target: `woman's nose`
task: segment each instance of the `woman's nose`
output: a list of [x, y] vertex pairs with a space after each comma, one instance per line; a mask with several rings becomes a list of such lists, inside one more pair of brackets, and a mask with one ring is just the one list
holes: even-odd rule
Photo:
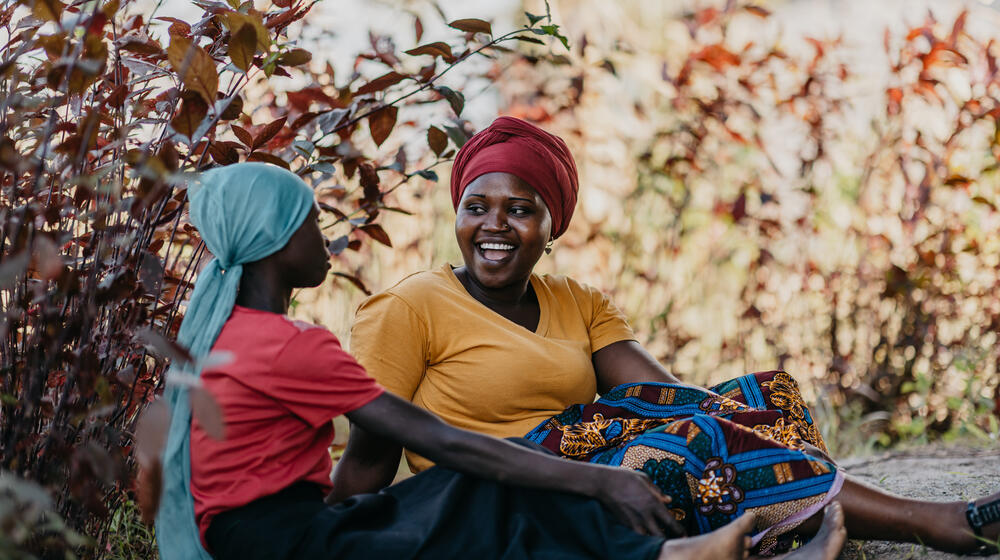
[[509, 229], [509, 227], [506, 221], [506, 214], [499, 211], [489, 212], [486, 218], [484, 228], [490, 231], [505, 231]]

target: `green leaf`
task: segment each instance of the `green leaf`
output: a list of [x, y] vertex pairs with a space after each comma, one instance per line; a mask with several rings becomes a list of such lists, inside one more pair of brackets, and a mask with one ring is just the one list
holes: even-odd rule
[[541, 26], [541, 29], [545, 34], [550, 35], [560, 40], [568, 51], [569, 47], [568, 39], [564, 36], [559, 33], [559, 25], [553, 24]]
[[524, 12], [525, 16], [528, 18], [530, 26], [534, 26], [538, 22], [544, 19], [547, 16], [541, 16], [532, 14], [528, 12]]
[[457, 116], [460, 116], [463, 109], [465, 101], [464, 96], [461, 92], [456, 91], [446, 86], [437, 86], [436, 91], [446, 98]]

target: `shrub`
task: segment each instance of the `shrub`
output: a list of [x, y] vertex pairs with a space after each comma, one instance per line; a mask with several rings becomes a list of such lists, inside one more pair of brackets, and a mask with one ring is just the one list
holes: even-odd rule
[[[839, 37], [817, 38], [800, 29], [778, 31], [770, 12], [750, 2], [708, 2], [654, 20], [627, 24], [650, 33], [591, 42], [555, 65], [524, 59], [517, 82], [505, 84], [510, 110], [564, 132], [581, 162], [583, 191], [600, 190], [607, 208], [588, 224], [586, 205], [556, 253], [580, 275], [612, 289], [651, 351], [681, 377], [704, 384], [748, 371], [785, 368], [802, 379], [836, 446], [846, 451], [869, 438], [882, 445], [912, 437], [996, 434], [1000, 411], [996, 343], [1000, 317], [996, 199], [1000, 99], [995, 40], [967, 32], [966, 13], [942, 23], [932, 17], [901, 34], [886, 29], [883, 44], [888, 57], [881, 100], [870, 106], [852, 94], [874, 87], [853, 74], [847, 61], [859, 59]], [[608, 173], [608, 158], [587, 160], [609, 138], [627, 146], [627, 156]], [[610, 96], [598, 92], [610, 84], [634, 86]], [[856, 425], [834, 434], [839, 416]], [[595, 181], [587, 171], [605, 172]], [[586, 128], [585, 144], [575, 133]]]
[[[402, 150], [386, 156], [384, 146], [390, 135], [427, 134], [431, 165], [448, 158], [465, 139], [462, 92], [439, 85], [441, 75], [470, 57], [498, 51], [502, 42], [535, 34], [560, 36], [547, 18], [532, 19], [526, 27], [494, 37], [489, 23], [474, 18], [449, 23], [461, 34], [454, 43], [434, 42], [398, 54], [391, 42], [372, 37], [371, 49], [358, 56], [384, 71], [372, 80], [359, 72], [336, 85], [329, 67], [317, 69], [309, 52], [288, 38], [290, 28], [301, 23], [313, 4], [302, 0], [276, 0], [263, 12], [253, 2], [194, 0], [204, 13], [196, 23], [138, 13], [125, 1], [21, 0], [0, 10], [0, 35], [6, 40], [0, 63], [0, 312], [0, 466], [9, 485], [0, 503], [39, 514], [18, 516], [38, 525], [2, 524], [0, 542], [13, 555], [54, 555], [81, 547], [80, 533], [91, 537], [97, 554], [118, 555], [121, 543], [108, 543], [109, 532], [132, 526], [135, 426], [138, 415], [169, 380], [163, 374], [171, 359], [184, 353], [171, 342], [181, 322], [184, 302], [206, 251], [185, 213], [187, 175], [208, 166], [258, 160], [290, 168], [316, 187], [330, 227], [341, 228], [329, 248], [333, 254], [359, 249], [366, 238], [391, 246], [390, 236], [377, 221], [381, 212], [393, 210], [386, 195], [412, 178], [435, 179], [423, 156], [410, 160]], [[455, 114], [452, 122], [429, 127], [397, 117], [415, 103], [448, 105]], [[274, 76], [295, 77], [296, 89], [276, 92], [271, 84]], [[334, 273], [364, 289], [354, 270]], [[161, 41], [153, 25], [170, 24]], [[390, 174], [398, 180], [388, 187], [381, 176]]]

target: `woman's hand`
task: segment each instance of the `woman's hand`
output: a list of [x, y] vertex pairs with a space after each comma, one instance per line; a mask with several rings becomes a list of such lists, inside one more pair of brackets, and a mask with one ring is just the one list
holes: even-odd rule
[[644, 472], [623, 468], [615, 468], [602, 478], [596, 498], [614, 513], [623, 524], [642, 534], [671, 537], [686, 536], [686, 531], [666, 506], [672, 501], [670, 497], [661, 493]]

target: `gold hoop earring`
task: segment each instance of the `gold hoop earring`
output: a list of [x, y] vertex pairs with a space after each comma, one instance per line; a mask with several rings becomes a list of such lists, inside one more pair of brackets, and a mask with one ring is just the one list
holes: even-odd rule
[[551, 254], [553, 247], [554, 240], [550, 239], [547, 243], [544, 249], [545, 253], [547, 254]]

